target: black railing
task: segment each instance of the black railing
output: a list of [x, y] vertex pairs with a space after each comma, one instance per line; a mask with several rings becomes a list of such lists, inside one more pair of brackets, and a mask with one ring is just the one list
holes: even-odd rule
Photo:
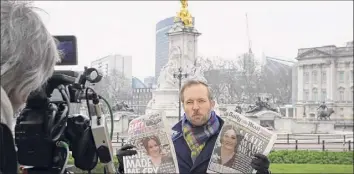
[[[284, 137], [279, 136], [272, 150], [304, 150], [327, 151], [353, 151], [353, 140], [350, 140], [354, 137], [351, 135], [312, 135], [310, 134], [306, 136], [299, 134], [288, 134]], [[123, 146], [127, 141], [127, 137], [120, 137], [117, 133], [117, 136], [113, 139], [112, 143], [114, 148], [119, 148]], [[332, 139], [334, 138], [338, 138], [341, 137], [340, 139]], [[294, 137], [299, 138], [294, 140]]]

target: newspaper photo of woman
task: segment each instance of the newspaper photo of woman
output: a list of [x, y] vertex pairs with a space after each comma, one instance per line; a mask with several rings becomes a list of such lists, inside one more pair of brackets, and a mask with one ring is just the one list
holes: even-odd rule
[[150, 158], [151, 164], [155, 167], [159, 167], [158, 173], [159, 172], [168, 172], [168, 171], [173, 169], [174, 168], [173, 163], [173, 158], [170, 156], [164, 153], [161, 147], [161, 143], [158, 137], [156, 136], [149, 136], [151, 137], [147, 137], [142, 140], [143, 145], [146, 150], [147, 154]]
[[243, 138], [243, 136], [237, 133], [237, 131], [234, 126], [230, 125], [224, 125], [223, 130], [222, 129], [220, 140], [221, 146], [215, 149], [215, 151], [220, 157], [217, 162], [218, 163], [224, 166], [226, 166], [232, 168], [233, 165], [237, 156], [237, 149], [240, 144], [240, 143]]

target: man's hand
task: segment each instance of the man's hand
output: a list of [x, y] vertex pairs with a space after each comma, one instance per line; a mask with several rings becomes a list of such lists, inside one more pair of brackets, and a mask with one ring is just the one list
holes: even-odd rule
[[252, 159], [251, 166], [253, 168], [257, 171], [256, 174], [270, 174], [269, 168], [270, 162], [266, 155], [260, 154], [259, 153], [254, 155], [255, 158]]
[[136, 147], [130, 144], [127, 144], [123, 146], [118, 150], [116, 155], [118, 160], [119, 165], [118, 168], [118, 172], [123, 174], [124, 172], [123, 156], [131, 156], [137, 154], [137, 151], [135, 150], [129, 150]]

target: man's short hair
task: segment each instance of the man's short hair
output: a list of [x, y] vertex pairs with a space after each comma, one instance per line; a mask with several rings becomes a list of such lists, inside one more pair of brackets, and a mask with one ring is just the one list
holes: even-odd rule
[[180, 96], [181, 102], [184, 102], [184, 92], [186, 88], [196, 85], [202, 85], [206, 87], [208, 92], [208, 98], [209, 100], [213, 100], [213, 96], [212, 91], [208, 84], [203, 81], [197, 80], [188, 80], [188, 81], [184, 83], [182, 87], [180, 92]]

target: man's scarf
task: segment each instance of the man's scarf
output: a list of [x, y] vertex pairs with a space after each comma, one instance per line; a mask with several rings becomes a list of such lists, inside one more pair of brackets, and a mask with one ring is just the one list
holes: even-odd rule
[[183, 134], [186, 141], [191, 151], [191, 156], [193, 163], [204, 147], [207, 140], [217, 132], [219, 128], [220, 124], [218, 119], [214, 111], [212, 111], [210, 117], [210, 118], [206, 124], [202, 126], [193, 126], [188, 120], [186, 115], [184, 113], [184, 116], [182, 122]]

